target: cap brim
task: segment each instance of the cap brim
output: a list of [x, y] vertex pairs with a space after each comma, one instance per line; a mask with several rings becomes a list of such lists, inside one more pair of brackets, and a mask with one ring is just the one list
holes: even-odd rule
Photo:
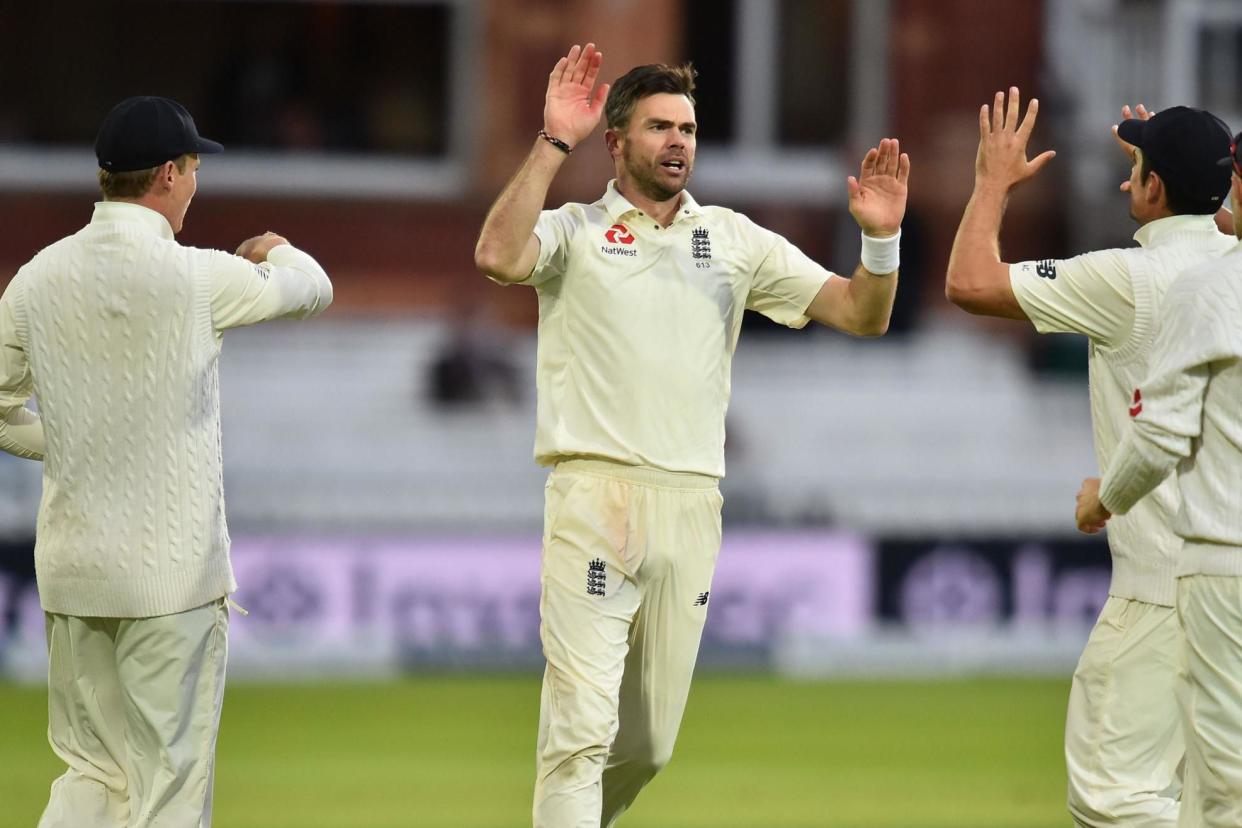
[[1136, 119], [1127, 119], [1118, 124], [1117, 133], [1118, 137], [1130, 144], [1135, 146], [1142, 147], [1146, 123], [1144, 120]]
[[200, 154], [213, 154], [222, 153], [224, 149], [223, 145], [217, 142], [205, 138], [199, 137], [194, 151]]

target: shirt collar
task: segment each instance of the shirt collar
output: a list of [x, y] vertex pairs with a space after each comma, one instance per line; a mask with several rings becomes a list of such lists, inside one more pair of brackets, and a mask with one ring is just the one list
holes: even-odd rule
[[[605, 193], [602, 198], [605, 209], [613, 220], [619, 222], [631, 212], [641, 212], [631, 202], [616, 189], [616, 178], [609, 181]], [[703, 215], [703, 210], [688, 191], [683, 190], [677, 216], [673, 223], [686, 217]]]
[[143, 228], [157, 236], [170, 240], [174, 238], [172, 227], [164, 216], [149, 208], [131, 202], [103, 201], [96, 203], [91, 223], [107, 223], [111, 222], [132, 224]]
[[1152, 221], [1139, 228], [1132, 237], [1144, 248], [1156, 247], [1166, 243], [1174, 235], [1186, 232], [1206, 232], [1213, 231], [1215, 227], [1214, 215], [1174, 215]]

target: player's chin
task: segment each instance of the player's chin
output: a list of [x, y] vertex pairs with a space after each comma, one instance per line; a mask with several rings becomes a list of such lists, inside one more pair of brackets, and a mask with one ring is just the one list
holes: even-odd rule
[[658, 200], [666, 200], [679, 195], [686, 189], [689, 179], [689, 173], [686, 171], [679, 175], [658, 174], [654, 183], [661, 196]]

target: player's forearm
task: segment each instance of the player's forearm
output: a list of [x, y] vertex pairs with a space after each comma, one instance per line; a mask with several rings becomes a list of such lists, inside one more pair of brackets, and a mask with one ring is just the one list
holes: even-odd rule
[[999, 236], [1008, 191], [999, 186], [983, 181], [977, 182], [960, 224], [954, 241], [946, 274], [946, 299], [972, 313], [987, 313], [992, 305], [990, 294], [1008, 284], [1008, 268], [1000, 259]]
[[290, 244], [285, 244], [272, 248], [266, 260], [273, 265], [289, 272], [293, 276], [283, 281], [296, 286], [289, 300], [289, 316], [300, 319], [311, 318], [323, 312], [332, 303], [334, 296], [332, 283], [323, 267], [309, 254]]
[[1139, 430], [1131, 428], [1120, 444], [1101, 483], [1099, 500], [1113, 514], [1125, 514], [1140, 500], [1156, 488], [1174, 469], [1182, 456], [1146, 438]]
[[501, 193], [487, 215], [475, 249], [475, 264], [481, 271], [504, 281], [516, 281], [526, 277], [534, 263], [524, 261], [527, 247], [545, 202], [551, 183], [567, 156], [541, 138], [535, 144], [520, 168]]
[[39, 461], [44, 460], [45, 446], [44, 436], [40, 417], [28, 409], [19, 406], [0, 415], [0, 450], [27, 459]]
[[875, 275], [860, 264], [854, 272], [849, 285], [848, 294], [851, 307], [851, 319], [847, 332], [859, 336], [881, 336], [887, 332], [897, 291], [898, 271], [885, 275]]

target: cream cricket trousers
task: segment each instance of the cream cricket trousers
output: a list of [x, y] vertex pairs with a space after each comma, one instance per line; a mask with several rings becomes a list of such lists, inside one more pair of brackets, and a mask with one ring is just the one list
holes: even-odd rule
[[174, 615], [136, 619], [99, 618], [46, 614], [49, 661], [49, 740], [55, 752], [69, 767], [52, 785], [50, 799], [38, 828], [206, 828], [210, 825], [214, 755], [223, 694], [227, 648], [228, 611], [223, 598], [202, 607]]
[[1181, 705], [1187, 740], [1186, 784], [1180, 825], [1184, 828], [1235, 828], [1242, 825], [1242, 576], [1189, 575], [1178, 580], [1177, 610], [1185, 637], [1184, 665]]
[[1124, 826], [1131, 828], [1173, 828], [1177, 824], [1181, 784], [1179, 767], [1185, 750], [1178, 706], [1178, 691], [1182, 642], [1176, 611], [1170, 607], [1110, 596], [1096, 622], [1073, 677], [1066, 720], [1065, 751], [1068, 779], [1068, 806], [1076, 825], [1085, 828]]
[[684, 711], [707, 610], [711, 581], [721, 540], [721, 499], [716, 479], [587, 460], [558, 463], [547, 483], [542, 570], [541, 637], [547, 663], [542, 689], [533, 816], [536, 828], [596, 828], [613, 825], [641, 790], [669, 760]]

